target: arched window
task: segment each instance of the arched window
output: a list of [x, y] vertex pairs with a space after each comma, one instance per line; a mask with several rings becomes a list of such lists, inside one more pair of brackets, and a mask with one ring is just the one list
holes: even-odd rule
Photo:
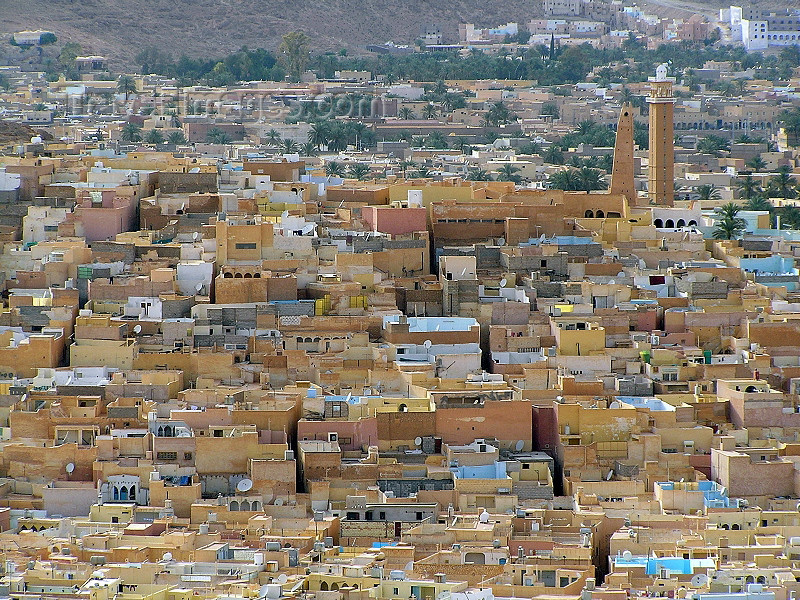
[[596, 217], [599, 218], [604, 218], [604, 212], [601, 210], [597, 210], [596, 213]]
[[129, 495], [130, 500], [136, 500], [136, 491], [134, 486], [131, 486], [130, 490]]
[[[740, 530], [740, 525], [738, 524], [732, 524], [731, 527], [732, 530]], [[749, 582], [752, 583], [752, 582], [753, 581]]]
[[663, 227], [663, 223], [662, 219], [658, 218], [656, 219], [655, 219], [653, 223], [656, 228], [661, 228]]
[[585, 218], [594, 218], [594, 214], [592, 210], [586, 210], [585, 213]]
[[745, 390], [745, 393], [754, 393], [758, 391], [758, 390], [755, 386], [749, 385], [751, 386], [747, 386]]
[[328, 583], [325, 581], [324, 581], [320, 583], [320, 590], [323, 591], [328, 591]]
[[127, 501], [128, 499], [128, 489], [125, 485], [120, 488], [120, 493], [119, 497], [121, 501]]
[[243, 275], [241, 273], [237, 272], [236, 274], [235, 272], [234, 278], [243, 278]]
[[223, 275], [224, 278], [233, 278], [233, 274], [229, 272], [225, 272]]
[[240, 507], [239, 502], [235, 500], [232, 500], [229, 506], [229, 510], [232, 511], [239, 511]]
[[252, 278], [252, 274], [250, 273], [245, 273], [244, 276], [244, 278]]
[[406, 404], [405, 403], [401, 403], [398, 407], [398, 412], [407, 412], [408, 410], [408, 408]]
[[674, 221], [671, 219], [667, 219], [665, 223], [665, 227], [668, 228], [674, 228]]
[[249, 511], [250, 509], [250, 505], [249, 501], [245, 500], [242, 500], [240, 504], [239, 510], [244, 511]]
[[114, 485], [113, 490], [112, 497], [115, 501], [119, 500], [119, 489], [115, 486]]
[[330, 588], [331, 591], [338, 591], [339, 587], [337, 583], [333, 583]]
[[756, 580], [757, 583], [762, 584], [766, 584], [767, 582], [767, 578], [764, 576], [758, 576]]
[[696, 220], [690, 220], [688, 224], [690, 226], [697, 226], [697, 224]]
[[257, 272], [252, 276], [255, 278], [261, 278], [261, 274], [258, 272]]
[[683, 227], [685, 226], [685, 222], [684, 219], [678, 219], [677, 224], [678, 227]]

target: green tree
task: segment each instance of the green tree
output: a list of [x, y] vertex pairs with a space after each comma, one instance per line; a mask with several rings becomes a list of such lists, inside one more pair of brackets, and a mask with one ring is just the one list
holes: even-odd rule
[[800, 107], [796, 107], [790, 110], [786, 110], [782, 112], [779, 118], [782, 123], [787, 134], [787, 137], [793, 146], [797, 145], [800, 138]]
[[273, 128], [266, 134], [265, 138], [268, 144], [271, 146], [277, 147], [281, 141], [281, 136], [279, 132]]
[[121, 136], [121, 140], [124, 142], [137, 142], [142, 140], [141, 127], [133, 123], [126, 123], [122, 129]]
[[51, 32], [46, 32], [40, 36], [39, 43], [42, 46], [49, 45], [53, 44], [57, 42], [57, 36]]
[[716, 208], [714, 213], [715, 227], [713, 234], [714, 239], [724, 239], [729, 240], [737, 238], [744, 232], [746, 225], [745, 220], [737, 216], [741, 208], [733, 203], [728, 203]]
[[516, 174], [521, 170], [517, 167], [516, 167], [509, 163], [505, 163], [501, 168], [497, 170], [497, 180], [500, 181], [512, 182], [518, 185], [522, 180], [521, 176]]
[[406, 177], [406, 173], [408, 169], [418, 166], [413, 160], [402, 160], [399, 164], [404, 178]]
[[717, 187], [713, 184], [703, 184], [692, 188], [699, 196], [699, 200], [717, 200], [721, 198], [720, 193]]
[[317, 153], [317, 147], [314, 143], [309, 141], [304, 143], [300, 147], [300, 151], [302, 155], [308, 157], [315, 156]]
[[213, 127], [208, 130], [206, 137], [206, 141], [210, 143], [224, 145], [230, 144], [231, 142], [230, 136], [222, 130], [216, 127]]
[[368, 165], [361, 163], [352, 163], [348, 168], [347, 173], [350, 178], [355, 179], [361, 181], [365, 179], [370, 173], [370, 169]]
[[578, 178], [580, 182], [580, 189], [587, 192], [597, 190], [602, 190], [607, 189], [608, 185], [606, 181], [603, 178], [602, 172], [598, 169], [589, 167], [582, 167], [578, 172]]
[[564, 157], [563, 152], [559, 146], [554, 144], [545, 149], [542, 155], [542, 159], [547, 163], [551, 164], [564, 165]]
[[546, 116], [550, 116], [555, 119], [560, 118], [560, 113], [557, 104], [549, 102], [543, 103], [543, 104], [539, 115]]
[[343, 178], [345, 175], [345, 170], [344, 165], [338, 162], [334, 161], [328, 161], [325, 166], [325, 173], [329, 181], [331, 177]]
[[716, 135], [710, 134], [699, 141], [697, 145], [697, 150], [699, 153], [710, 154], [716, 157], [719, 157], [723, 151], [730, 151], [730, 142], [726, 139]]
[[510, 122], [517, 117], [515, 116], [501, 100], [497, 102], [493, 103], [484, 118], [484, 120], [487, 125], [496, 127]]
[[422, 114], [425, 119], [432, 119], [436, 117], [438, 113], [436, 106], [432, 103], [427, 103], [423, 108]]
[[144, 141], [149, 144], [153, 144], [156, 145], [164, 143], [165, 139], [163, 134], [160, 130], [156, 129], [150, 129], [144, 137]]
[[474, 167], [469, 169], [468, 174], [468, 181], [492, 181], [491, 175], [486, 171], [478, 167]]
[[312, 122], [308, 135], [308, 141], [314, 145], [318, 149], [327, 145], [330, 138], [331, 129], [330, 122], [326, 120]]
[[121, 75], [117, 81], [116, 88], [119, 93], [123, 93], [125, 96], [125, 101], [127, 102], [130, 94], [136, 93], [136, 84], [134, 78], [128, 75]]
[[398, 117], [403, 120], [412, 120], [416, 118], [416, 116], [411, 108], [406, 106], [404, 106], [399, 109], [398, 113]]
[[768, 186], [768, 194], [783, 198], [784, 200], [794, 198], [798, 195], [796, 189], [797, 181], [795, 177], [791, 175], [791, 168], [787, 166], [781, 166], [773, 177], [770, 178]]
[[548, 180], [549, 187], [552, 189], [557, 189], [567, 191], [577, 191], [582, 189], [581, 187], [582, 183], [577, 171], [571, 168], [568, 168], [552, 174]]
[[287, 138], [282, 140], [281, 149], [284, 154], [291, 154], [296, 153], [299, 149], [298, 143], [293, 140]]
[[746, 166], [756, 172], [762, 172], [767, 168], [767, 164], [760, 155], [755, 156], [745, 163]]
[[754, 195], [746, 200], [744, 204], [744, 209], [752, 211], [767, 211], [771, 213], [774, 209], [774, 207], [770, 201], [761, 195]]
[[179, 145], [186, 144], [187, 142], [186, 138], [182, 130], [176, 130], [168, 133], [167, 139], [170, 144]]
[[306, 34], [300, 31], [293, 31], [283, 36], [279, 51], [285, 64], [287, 72], [293, 81], [300, 81], [302, 75], [305, 71], [309, 58], [309, 44], [310, 40]]
[[757, 180], [748, 171], [743, 177], [736, 179], [735, 186], [740, 193], [740, 197], [748, 201], [758, 196], [763, 192]]

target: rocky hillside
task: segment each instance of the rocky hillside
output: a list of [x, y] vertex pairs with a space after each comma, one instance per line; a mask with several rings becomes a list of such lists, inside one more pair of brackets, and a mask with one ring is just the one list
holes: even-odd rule
[[471, 22], [487, 26], [513, 21], [524, 22], [541, 14], [540, 0], [431, 0], [401, 0], [393, 2], [375, 2], [371, 0], [210, 0], [47, 0], [4, 0], [2, 26], [6, 32], [40, 28], [54, 31], [61, 41], [76, 41], [88, 52], [106, 55], [117, 65], [132, 64], [132, 59], [142, 48], [152, 46], [176, 55], [219, 56], [244, 46], [275, 48], [286, 31], [301, 29], [311, 36], [317, 49], [354, 49], [361, 45], [388, 41], [409, 42], [416, 38], [423, 24], [435, 24], [454, 42], [459, 22]]

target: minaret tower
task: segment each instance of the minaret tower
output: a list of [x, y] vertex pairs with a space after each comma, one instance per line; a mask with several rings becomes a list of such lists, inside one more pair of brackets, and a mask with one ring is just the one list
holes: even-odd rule
[[672, 94], [672, 88], [675, 78], [667, 77], [667, 64], [662, 64], [657, 67], [655, 77], [649, 78], [650, 86], [650, 96], [646, 99], [650, 106], [649, 131], [649, 153], [648, 196], [651, 204], [672, 206], [674, 199], [674, 108], [675, 99]]
[[626, 196], [629, 205], [635, 205], [637, 196], [635, 188], [634, 167], [633, 109], [629, 103], [624, 103], [621, 108], [617, 128], [613, 159], [613, 165], [610, 190], [610, 194], [620, 194]]

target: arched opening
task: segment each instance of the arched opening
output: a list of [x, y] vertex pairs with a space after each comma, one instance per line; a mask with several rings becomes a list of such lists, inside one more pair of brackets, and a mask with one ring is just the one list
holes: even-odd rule
[[252, 276], [255, 278], [261, 278], [261, 274], [258, 272], [257, 272]]
[[333, 583], [330, 587], [330, 590], [333, 591], [338, 591], [339, 589], [339, 587], [337, 583]]
[[112, 495], [112, 499], [116, 501], [120, 500], [119, 499], [119, 489], [115, 486], [113, 489]]
[[136, 500], [136, 491], [134, 486], [131, 486], [130, 490], [129, 495], [130, 500]]
[[665, 227], [668, 228], [674, 228], [674, 221], [671, 219], [667, 219], [665, 222]]
[[594, 218], [594, 214], [592, 210], [586, 210], [584, 215], [586, 219], [587, 218]]
[[732, 524], [731, 526], [731, 530], [740, 530], [740, 525], [738, 524]]
[[720, 528], [724, 530], [728, 530], [729, 528], [728, 524], [725, 523], [720, 525]]
[[760, 584], [766, 584], [767, 582], [767, 578], [764, 576], [759, 576], [756, 578], [756, 582]]
[[604, 212], [601, 210], [597, 210], [596, 213], [596, 217], [599, 218], [604, 218]]
[[224, 278], [233, 278], [233, 274], [229, 272], [225, 272], [223, 275]]
[[684, 219], [678, 219], [677, 223], [677, 227], [683, 227], [685, 226], [685, 222]]
[[128, 499], [128, 489], [125, 485], [120, 488], [120, 492], [119, 497], [121, 501], [127, 501]]
[[170, 426], [165, 426], [164, 429], [164, 436], [167, 437], [172, 437], [173, 435], [172, 427]]
[[471, 563], [477, 565], [481, 565], [485, 564], [485, 555], [481, 552], [469, 552], [465, 555], [464, 559], [466, 563]]
[[745, 579], [745, 583], [755, 583], [755, 577], [751, 575], [748, 575]]
[[244, 276], [244, 278], [252, 278], [252, 274], [250, 273], [245, 273]]
[[320, 591], [328, 591], [328, 585], [326, 581], [324, 581], [320, 583]]
[[251, 506], [251, 510], [256, 511], [261, 510], [261, 503], [258, 501], [253, 501]]
[[159, 426], [157, 430], [157, 436], [159, 437], [163, 437], [164, 435], [164, 430], [163, 426]]
[[239, 511], [240, 509], [240, 505], [238, 501], [234, 500], [230, 503], [229, 507], [230, 511]]
[[690, 220], [688, 224], [690, 226], [697, 226], [697, 224], [696, 220]]
[[408, 408], [406, 404], [405, 403], [401, 403], [398, 407], [398, 412], [408, 412]]
[[235, 272], [234, 278], [243, 278], [243, 276], [242, 274], [237, 272], [236, 274]]
[[655, 219], [653, 223], [656, 228], [661, 228], [663, 227], [663, 223], [662, 219], [658, 218], [656, 219]]
[[758, 391], [758, 390], [755, 386], [749, 385], [751, 386], [747, 386], [745, 390], [745, 393], [754, 393]]
[[244, 511], [249, 511], [251, 507], [249, 501], [246, 500], [242, 500], [240, 504], [239, 510]]

